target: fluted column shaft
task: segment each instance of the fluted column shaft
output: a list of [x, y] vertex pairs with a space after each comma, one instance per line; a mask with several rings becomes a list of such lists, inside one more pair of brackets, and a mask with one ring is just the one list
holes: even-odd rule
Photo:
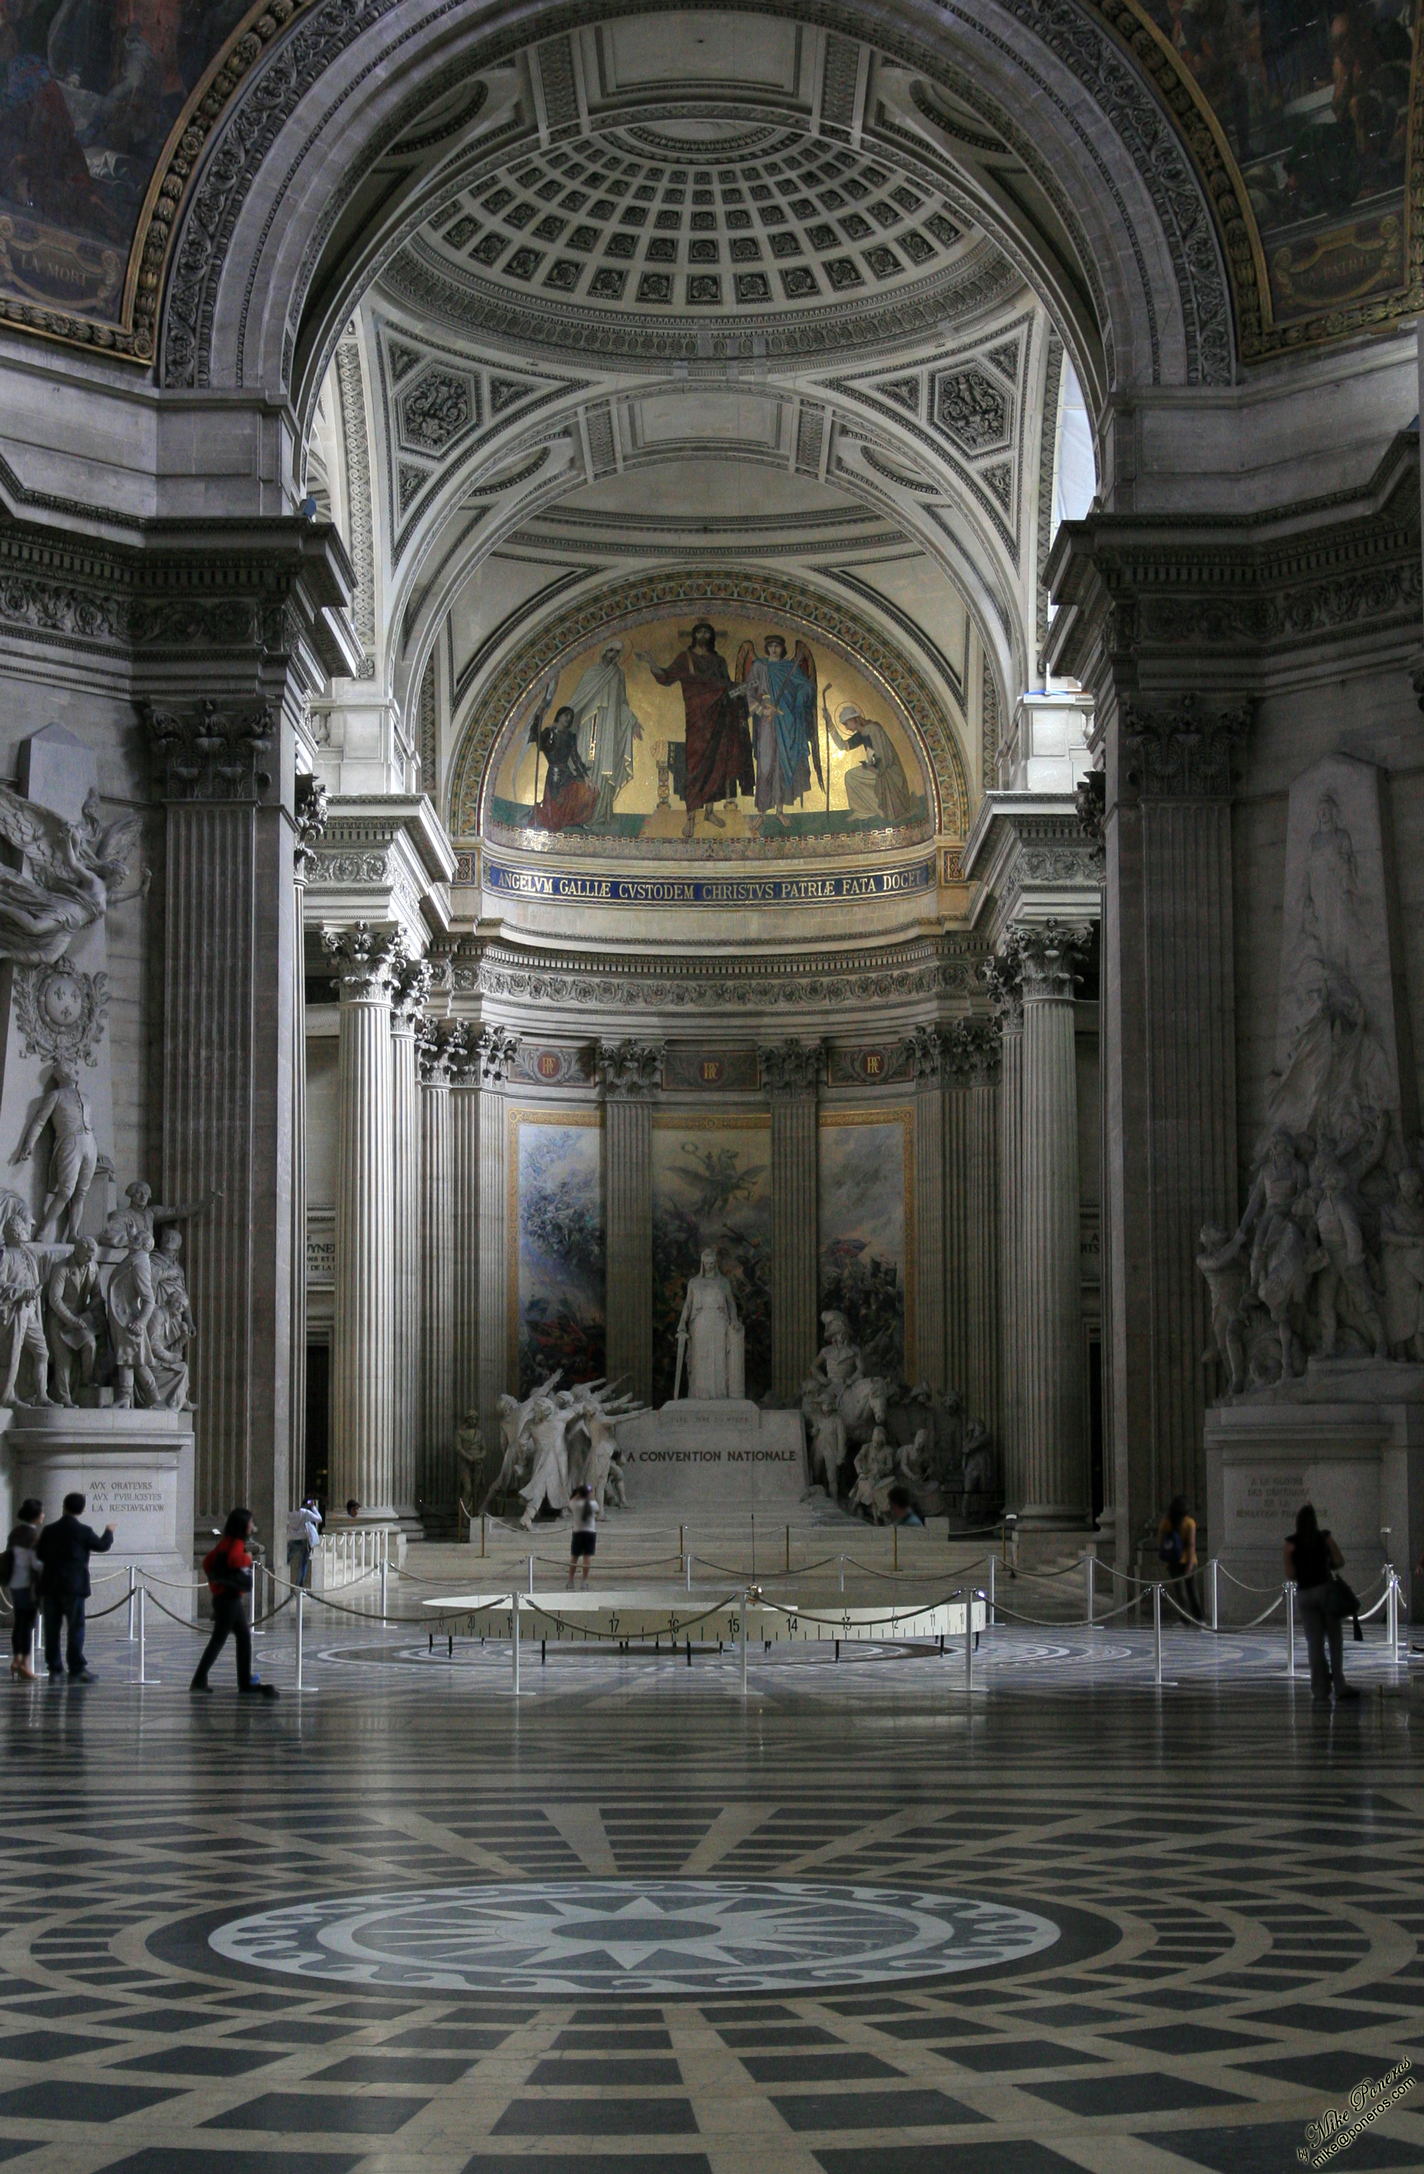
[[607, 1230], [606, 1275], [606, 1372], [610, 1379], [621, 1382], [644, 1403], [651, 1402], [652, 1387], [652, 1104], [645, 1094], [623, 1094], [610, 1092], [604, 1101], [604, 1141]]
[[456, 1307], [455, 1276], [455, 1199], [451, 1086], [447, 1077], [437, 1075], [427, 1078], [421, 1085], [420, 1256], [420, 1443], [417, 1473], [417, 1498], [422, 1504], [444, 1506], [454, 1500], [454, 1444], [456, 1420], [453, 1379]]
[[952, 1033], [945, 1068], [943, 1181], [946, 1303], [946, 1379], [964, 1397], [967, 1415], [986, 1423], [997, 1447], [1003, 1448], [1003, 1422], [999, 1364], [1000, 1290], [998, 1200], [998, 1115], [1000, 1043], [997, 1022], [982, 1017], [959, 1023]]
[[307, 1228], [307, 1079], [304, 932], [306, 855], [300, 847], [295, 855], [292, 981], [293, 985], [293, 1050], [291, 1174], [291, 1283], [289, 1371], [289, 1419], [291, 1447], [286, 1478], [286, 1509], [293, 1510], [306, 1496], [305, 1471], [307, 1347], [306, 1264]]
[[914, 1164], [917, 1267], [914, 1378], [939, 1390], [947, 1386], [946, 1357], [947, 1300], [945, 1232], [945, 1096], [939, 1061], [922, 1067], [914, 1103]]
[[818, 1350], [819, 1250], [818, 1219], [818, 1088], [825, 1071], [825, 1044], [788, 1041], [758, 1050], [762, 1085], [770, 1103], [772, 1239], [771, 1271], [773, 1394], [781, 1398], [796, 1397]]
[[497, 1447], [500, 1440], [498, 1398], [507, 1391], [517, 1391], [517, 1354], [513, 1352], [509, 1306], [509, 1279], [506, 1255], [508, 1219], [506, 1193], [508, 1179], [505, 1098], [495, 1083], [481, 1086], [478, 1099], [478, 1407], [485, 1443]]
[[1001, 1068], [998, 1103], [1000, 1394], [1005, 1497], [1007, 1506], [1017, 1510], [1025, 1500], [1027, 1480], [1023, 1442], [1024, 1399], [1023, 1394], [1023, 1031], [1022, 1012], [1011, 1009], [1002, 1020]]
[[480, 1367], [481, 1333], [481, 1192], [480, 1183], [481, 1097], [476, 1076], [457, 1077], [449, 1091], [452, 1176], [452, 1334], [447, 1363], [447, 1392], [451, 1401], [449, 1417], [452, 1477], [454, 1432], [466, 1412], [481, 1408]]
[[327, 931], [326, 942], [341, 987], [335, 1227], [335, 1281], [332, 1355], [330, 1486], [336, 1506], [355, 1496], [365, 1517], [394, 1515], [394, 1375], [395, 1283], [394, 1105], [391, 1018], [392, 943], [388, 935], [364, 930]]
[[1022, 1174], [1022, 1395], [1023, 1518], [1082, 1521], [1089, 1507], [1080, 1315], [1080, 1210], [1075, 1028], [1071, 964], [1053, 938], [1030, 937], [1026, 944], [1023, 983]]
[[420, 1400], [420, 1275], [418, 1255], [421, 1215], [420, 1170], [420, 1112], [414, 1013], [400, 1006], [392, 1018], [394, 1380], [393, 1385], [393, 1493], [398, 1516], [409, 1521], [417, 1517], [417, 1449]]

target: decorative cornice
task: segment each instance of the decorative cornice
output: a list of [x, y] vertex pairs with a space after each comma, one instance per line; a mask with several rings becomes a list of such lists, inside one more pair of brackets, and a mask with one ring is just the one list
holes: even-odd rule
[[664, 1046], [662, 1042], [646, 1043], [625, 1039], [615, 1043], [596, 1043], [588, 1054], [587, 1075], [597, 1077], [605, 1100], [632, 1100], [650, 1098], [660, 1087]]
[[142, 714], [152, 745], [159, 796], [166, 801], [265, 801], [274, 789], [273, 754], [277, 725], [271, 704], [243, 710], [224, 710], [211, 700], [205, 700], [186, 712], [142, 704]]
[[1142, 800], [1230, 798], [1234, 788], [1233, 765], [1250, 731], [1253, 704], [1222, 712], [1206, 709], [1195, 695], [1189, 694], [1173, 707], [1149, 711], [1129, 706], [1122, 727], [1121, 790]]
[[474, 957], [457, 955], [451, 971], [455, 995], [578, 1010], [665, 1012], [831, 1010], [904, 999], [970, 994], [984, 947], [974, 938], [916, 939], [901, 946], [770, 959], [696, 954], [654, 963], [644, 957], [527, 950], [505, 942], [490, 945]]
[[406, 956], [400, 933], [395, 927], [375, 927], [363, 921], [344, 926], [324, 928], [321, 933], [322, 946], [334, 977], [340, 983], [342, 1003], [389, 1004]]
[[827, 1069], [827, 1046], [824, 1040], [804, 1041], [788, 1038], [781, 1043], [759, 1046], [757, 1053], [762, 1090], [771, 1101], [811, 1098], [815, 1096]]

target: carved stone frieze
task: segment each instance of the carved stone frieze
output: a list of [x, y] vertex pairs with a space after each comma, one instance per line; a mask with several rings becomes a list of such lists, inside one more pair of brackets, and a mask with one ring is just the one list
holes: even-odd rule
[[663, 1049], [661, 1042], [643, 1044], [630, 1038], [614, 1043], [598, 1043], [590, 1053], [592, 1074], [598, 1078], [605, 1100], [639, 1099], [655, 1093], [660, 1086]]
[[772, 959], [687, 957], [653, 964], [642, 958], [613, 956], [596, 960], [573, 952], [526, 951], [509, 942], [458, 947], [452, 962], [451, 985], [456, 996], [485, 997], [588, 1011], [825, 1011], [908, 998], [969, 994], [985, 949], [980, 941], [967, 935], [952, 934], [870, 951], [843, 951], [808, 959], [795, 953]]
[[177, 710], [144, 705], [143, 713], [154, 753], [159, 793], [164, 799], [179, 801], [259, 801], [270, 797], [274, 786], [276, 718], [272, 706], [227, 709], [206, 698], [193, 709]]
[[397, 928], [358, 922], [349, 925], [323, 928], [320, 940], [333, 977], [339, 982], [343, 1002], [389, 1002], [405, 960], [403, 941]]
[[758, 1061], [763, 1091], [772, 1100], [814, 1096], [826, 1072], [827, 1050], [823, 1040], [806, 1042], [788, 1039], [780, 1043], [762, 1046], [758, 1050]]
[[97, 1048], [105, 1030], [108, 1001], [108, 976], [104, 973], [88, 974], [75, 967], [67, 956], [55, 962], [33, 966], [16, 965], [13, 971], [14, 1012], [24, 1054], [49, 1062], [95, 1065]]
[[1233, 766], [1250, 730], [1252, 705], [1221, 711], [1209, 709], [1193, 694], [1171, 708], [1148, 710], [1130, 707], [1124, 720], [1121, 780], [1128, 791], [1143, 799], [1202, 799], [1230, 797], [1234, 787]]

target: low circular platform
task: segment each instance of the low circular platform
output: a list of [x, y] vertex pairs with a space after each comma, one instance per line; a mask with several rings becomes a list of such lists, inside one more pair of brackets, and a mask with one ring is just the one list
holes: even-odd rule
[[810, 1883], [685, 1879], [556, 1881], [356, 1895], [298, 1904], [233, 1919], [208, 1935], [212, 1948], [232, 1962], [303, 1978], [369, 1986], [551, 1995], [623, 1993], [694, 1996], [909, 1981], [1018, 1962], [1056, 1943], [1060, 1927], [1034, 1912], [976, 1898], [902, 1890]]

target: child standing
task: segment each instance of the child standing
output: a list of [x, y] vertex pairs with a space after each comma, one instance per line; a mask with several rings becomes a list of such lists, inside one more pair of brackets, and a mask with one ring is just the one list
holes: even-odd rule
[[578, 1569], [582, 1565], [583, 1584], [587, 1588], [589, 1573], [596, 1547], [596, 1526], [598, 1506], [592, 1490], [586, 1483], [571, 1490], [574, 1525], [571, 1537], [571, 1552], [568, 1583], [573, 1587]]

